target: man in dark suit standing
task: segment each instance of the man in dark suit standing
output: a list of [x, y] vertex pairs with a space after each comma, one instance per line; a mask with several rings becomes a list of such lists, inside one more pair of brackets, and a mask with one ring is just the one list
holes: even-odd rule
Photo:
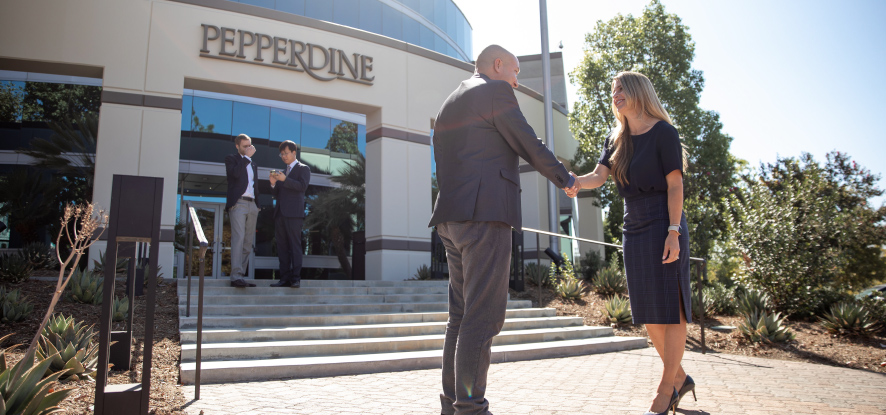
[[296, 158], [298, 147], [293, 141], [286, 140], [279, 145], [281, 159], [287, 165], [283, 172], [271, 172], [270, 179], [272, 192], [276, 200], [274, 215], [275, 219], [275, 229], [278, 257], [280, 265], [280, 281], [271, 285], [275, 287], [300, 287], [302, 260], [302, 244], [301, 235], [305, 214], [305, 193], [310, 182], [310, 170], [308, 166], [299, 162]]
[[251, 158], [257, 149], [251, 144], [251, 138], [243, 133], [235, 137], [236, 154], [232, 154], [225, 157], [225, 162], [227, 181], [227, 199], [225, 210], [229, 216], [231, 228], [231, 287], [253, 287], [256, 285], [243, 280], [247, 273], [248, 262], [253, 250], [257, 218], [259, 211], [257, 199], [259, 194], [257, 183], [257, 168]]
[[519, 60], [501, 46], [493, 45], [483, 50], [477, 60], [474, 75], [460, 84], [444, 103], [436, 119], [433, 141], [439, 192], [429, 226], [436, 226], [445, 247], [450, 274], [449, 313], [443, 352], [443, 391], [441, 395], [442, 415], [490, 414], [485, 396], [487, 373], [490, 362], [492, 338], [499, 333], [504, 323], [508, 291], [508, 277], [511, 248], [511, 227], [521, 231], [522, 221], [520, 195], [519, 158], [523, 158], [541, 174], [561, 188], [572, 188], [574, 180], [563, 165], [538, 138], [523, 116], [513, 90], [518, 87]]

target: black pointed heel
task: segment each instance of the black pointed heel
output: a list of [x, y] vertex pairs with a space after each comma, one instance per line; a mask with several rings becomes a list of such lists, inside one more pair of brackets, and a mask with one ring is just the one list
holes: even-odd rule
[[682, 386], [681, 387], [677, 396], [677, 400], [675, 406], [679, 406], [679, 403], [686, 394], [691, 391], [694, 399], [697, 403], [697, 399], [695, 389], [696, 384], [695, 383], [691, 376], [687, 375]]

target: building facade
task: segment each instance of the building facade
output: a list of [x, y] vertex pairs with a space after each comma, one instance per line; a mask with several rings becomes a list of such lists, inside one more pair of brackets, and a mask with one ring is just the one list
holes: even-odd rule
[[[91, 200], [107, 209], [114, 173], [164, 178], [160, 265], [168, 276], [183, 257], [174, 248], [176, 225], [186, 202], [198, 208], [211, 245], [211, 275], [222, 278], [228, 270], [226, 218], [222, 211], [226, 186], [223, 157], [236, 151], [232, 139], [241, 132], [253, 136], [263, 192], [252, 276], [272, 279], [276, 268], [268, 178], [269, 170], [282, 167], [276, 146], [287, 139], [301, 144], [300, 159], [312, 168], [311, 197], [338, 185], [331, 178], [361, 157], [366, 157], [365, 201], [366, 279], [402, 280], [411, 277], [417, 268], [430, 262], [431, 232], [426, 226], [431, 212], [432, 155], [431, 138], [434, 118], [447, 95], [473, 72], [471, 26], [452, 0], [126, 0], [98, 0], [86, 1], [34, 0], [5, 2], [0, 17], [0, 81], [21, 89], [24, 99], [49, 84], [79, 91], [77, 96], [94, 104], [98, 116]], [[49, 137], [51, 118], [24, 105], [0, 124], [0, 172], [7, 174], [34, 161], [16, 151], [35, 137]], [[548, 230], [546, 181], [527, 165], [520, 169], [525, 227]], [[306, 278], [338, 278], [339, 263], [332, 243], [317, 231], [305, 230]], [[554, 104], [554, 138], [558, 157], [568, 164], [576, 145], [569, 131], [565, 108]], [[539, 135], [544, 133], [542, 96], [522, 86], [516, 96], [529, 122]], [[601, 212], [587, 199], [580, 199], [579, 237], [602, 240]], [[106, 249], [102, 240], [89, 253], [94, 260]], [[561, 220], [571, 218], [572, 207], [560, 205]], [[527, 238], [526, 249], [534, 249], [534, 238]]]

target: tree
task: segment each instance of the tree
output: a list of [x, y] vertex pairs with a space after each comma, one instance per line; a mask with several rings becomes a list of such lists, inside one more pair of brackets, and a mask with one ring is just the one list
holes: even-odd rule
[[351, 122], [343, 121], [334, 127], [330, 138], [327, 143], [326, 149], [335, 152], [350, 154], [359, 154], [360, 152], [358, 146], [358, 124]]
[[22, 101], [23, 89], [12, 82], [7, 81], [5, 82], [0, 82], [0, 122], [15, 122], [20, 121], [22, 113]]
[[305, 221], [305, 228], [315, 228], [321, 230], [331, 242], [342, 269], [346, 275], [352, 275], [351, 266], [348, 260], [348, 249], [344, 242], [350, 240], [353, 232], [365, 229], [365, 159], [358, 153], [356, 158], [341, 172], [330, 179], [341, 186], [319, 194], [310, 202], [311, 211]]
[[[76, 123], [72, 123], [69, 119], [49, 122], [48, 126], [53, 132], [49, 139], [35, 138], [31, 140], [29, 149], [19, 149], [18, 152], [36, 159], [35, 167], [49, 169], [66, 176], [85, 178], [87, 187], [91, 190], [94, 176], [96, 146], [98, 131], [98, 112], [83, 113], [75, 118]], [[82, 203], [86, 200], [79, 200], [74, 203]]]
[[[691, 68], [695, 45], [686, 27], [678, 16], [667, 13], [659, 0], [653, 0], [639, 17], [619, 15], [607, 22], [598, 21], [594, 31], [586, 35], [585, 56], [580, 64], [570, 75], [570, 81], [579, 86], [579, 96], [570, 115], [570, 126], [579, 143], [573, 164], [575, 172], [581, 174], [593, 171], [601, 154], [604, 141], [615, 122], [611, 109], [611, 81], [617, 73], [623, 71], [639, 71], [651, 80], [660, 99], [666, 108], [690, 153], [690, 165], [684, 176], [684, 210], [690, 223], [691, 255], [707, 257], [714, 242], [726, 239], [727, 225], [725, 218], [727, 190], [734, 185], [737, 161], [728, 151], [732, 138], [722, 132], [722, 125], [716, 112], [702, 110], [698, 105], [704, 82], [702, 72]], [[623, 200], [619, 197], [614, 181], [610, 180], [596, 192], [598, 206], [611, 209], [605, 224], [607, 243], [620, 241], [622, 224]]]
[[75, 119], [85, 113], [98, 113], [101, 102], [101, 87], [92, 86], [37, 82], [26, 82], [24, 88], [22, 121], [61, 121]]
[[880, 247], [886, 244], [886, 206], [871, 207], [868, 199], [884, 194], [875, 184], [879, 178], [854, 162], [845, 153], [831, 152], [824, 167], [818, 164], [810, 154], [804, 152], [799, 159], [781, 158], [774, 164], [761, 165], [757, 174], [749, 173], [742, 175], [742, 184], [730, 198], [732, 235], [744, 262], [744, 275], [740, 277], [743, 283], [767, 292], [779, 310], [790, 314], [809, 315], [828, 307], [822, 302], [838, 293], [861, 288], [886, 276], [886, 260], [880, 254]]

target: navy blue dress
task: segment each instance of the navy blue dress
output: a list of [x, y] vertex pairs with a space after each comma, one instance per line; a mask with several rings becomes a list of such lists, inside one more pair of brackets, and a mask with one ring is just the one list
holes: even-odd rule
[[[682, 149], [676, 128], [664, 121], [659, 121], [647, 133], [632, 136], [633, 154], [627, 174], [628, 183], [624, 185], [616, 181], [619, 193], [625, 200], [623, 239], [625, 270], [634, 324], [678, 324], [680, 320], [679, 311], [682, 304], [687, 322], [691, 322], [691, 314], [689, 271], [690, 258], [688, 229], [685, 214], [681, 214], [681, 233], [678, 239], [680, 247], [679, 260], [668, 264], [662, 264], [662, 256], [670, 222], [667, 201], [667, 175], [675, 170], [683, 172]], [[614, 149], [609, 148], [610, 139], [606, 139], [603, 153], [598, 163], [611, 169], [610, 158]]]

